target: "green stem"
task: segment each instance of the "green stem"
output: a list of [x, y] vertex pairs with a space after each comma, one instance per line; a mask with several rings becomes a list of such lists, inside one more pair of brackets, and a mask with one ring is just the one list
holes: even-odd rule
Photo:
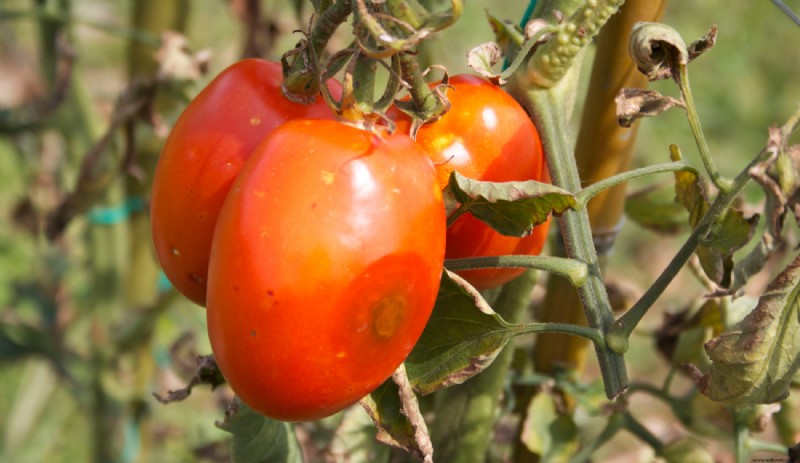
[[568, 463], [583, 463], [589, 461], [596, 450], [613, 437], [625, 426], [625, 420], [619, 415], [615, 415], [610, 417], [605, 426], [597, 437], [586, 445], [577, 453], [571, 457]]
[[752, 450], [750, 446], [750, 432], [745, 414], [748, 410], [735, 409], [731, 410], [734, 420], [734, 437], [734, 451], [736, 463], [746, 463], [750, 461], [750, 455]]
[[34, 18], [42, 21], [46, 21], [62, 25], [71, 24], [77, 26], [86, 26], [120, 38], [125, 40], [136, 41], [154, 48], [160, 47], [161, 41], [160, 37], [140, 30], [127, 28], [121, 26], [93, 20], [80, 18], [63, 12], [49, 10], [43, 6], [30, 9], [22, 10], [0, 9], [0, 20], [12, 20], [22, 18]]
[[684, 161], [677, 161], [675, 162], [667, 163], [635, 169], [606, 178], [590, 185], [580, 191], [576, 194], [576, 198], [578, 207], [585, 207], [588, 202], [596, 195], [614, 186], [636, 178], [659, 173], [672, 172], [691, 169], [690, 165]]
[[[437, 461], [465, 463], [483, 463], [486, 459], [486, 455], [498, 415], [499, 402], [503, 391], [513, 355], [513, 347], [508, 345], [487, 369], [464, 384], [445, 389], [437, 393], [435, 401], [436, 417], [431, 426], [431, 432]], [[535, 281], [534, 272], [527, 272], [518, 278], [505, 285], [494, 304], [495, 310], [506, 320], [513, 323], [521, 321], [526, 310]]]
[[613, 323], [607, 337], [607, 341], [612, 349], [619, 353], [624, 353], [627, 349], [629, 338], [635, 328], [650, 308], [689, 260], [700, 243], [702, 238], [708, 233], [718, 217], [722, 216], [731, 206], [733, 202], [750, 180], [749, 172], [752, 167], [767, 158], [770, 154], [765, 150], [760, 153], [733, 181], [730, 189], [719, 194], [707, 212], [665, 269], [631, 309]]
[[701, 159], [711, 180], [718, 189], [722, 192], [727, 192], [732, 188], [731, 180], [722, 176], [718, 170], [711, 156], [709, 148], [703, 132], [700, 120], [696, 110], [696, 106], [694, 102], [689, 81], [687, 65], [682, 65], [678, 67], [678, 76], [677, 83], [682, 93], [686, 108], [686, 111], [691, 130], [696, 141]]
[[516, 336], [528, 334], [545, 333], [556, 333], [572, 335], [584, 338], [592, 341], [597, 345], [604, 345], [604, 334], [599, 330], [594, 328], [568, 323], [534, 323], [521, 324], [514, 330]]
[[445, 267], [452, 271], [456, 271], [489, 268], [526, 268], [542, 270], [567, 278], [574, 287], [582, 285], [588, 276], [588, 269], [585, 263], [572, 259], [548, 256], [511, 255], [503, 256], [488, 256], [469, 258], [449, 259], [445, 261]]
[[[510, 88], [515, 96], [529, 111], [533, 116], [540, 133], [554, 185], [571, 192], [578, 192], [581, 188], [581, 184], [572, 150], [568, 140], [569, 126], [563, 107], [564, 95], [570, 89], [559, 86], [544, 90]], [[593, 241], [587, 209], [566, 210], [559, 219], [567, 256], [586, 263], [588, 270], [587, 280], [577, 289], [589, 326], [603, 333], [607, 332], [614, 319], [613, 314], [603, 280]], [[627, 388], [628, 380], [624, 359], [619, 353], [608, 349], [605, 342], [595, 343], [595, 348], [603, 378], [606, 393], [609, 398], [615, 398]], [[520, 84], [514, 80], [512, 84]]]
[[764, 441], [756, 439], [750, 439], [750, 449], [754, 452], [770, 452], [780, 454], [785, 456], [787, 452], [787, 448], [784, 445], [771, 442]]
[[449, 109], [448, 104], [431, 89], [424, 80], [415, 55], [411, 53], [399, 53], [399, 61], [401, 74], [406, 83], [410, 86], [408, 90], [415, 107], [414, 112], [417, 117], [424, 121], [432, 120], [442, 115]]
[[623, 416], [624, 418], [624, 427], [630, 432], [653, 448], [658, 455], [664, 448], [664, 444], [653, 434], [629, 413], [625, 412]]

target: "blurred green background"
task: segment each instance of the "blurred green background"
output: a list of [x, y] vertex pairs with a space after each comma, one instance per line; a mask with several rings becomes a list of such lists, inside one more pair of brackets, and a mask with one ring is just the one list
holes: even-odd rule
[[[129, 84], [128, 52], [137, 32], [132, 22], [135, 0], [1, 0], [0, 5], [0, 259], [0, 461], [13, 463], [102, 461], [139, 462], [226, 461], [226, 434], [213, 425], [223, 417], [222, 403], [231, 397], [228, 391], [199, 388], [184, 402], [163, 407], [150, 395], [181, 387], [190, 378], [195, 354], [209, 354], [203, 310], [158, 285], [147, 246], [146, 212], [127, 202], [142, 185], [163, 136], [139, 121], [135, 135], [143, 173], [131, 165], [121, 173], [126, 143], [123, 129], [113, 132], [99, 168], [114, 175], [103, 194], [68, 225], [64, 234], [52, 241], [34, 232], [44, 217], [74, 188], [82, 160], [108, 128], [118, 98]], [[712, 153], [724, 174], [736, 174], [765, 144], [767, 126], [782, 123], [800, 102], [800, 29], [770, 2], [747, 2], [674, 0], [670, 4], [664, 21], [676, 27], [688, 42], [703, 35], [713, 23], [719, 27], [718, 45], [691, 65], [691, 83]], [[169, 88], [157, 114], [168, 127], [185, 103], [211, 77], [242, 55], [246, 29], [238, 14], [245, 1], [188, 0], [185, 31], [190, 49], [210, 51], [209, 72], [197, 81]], [[427, 48], [433, 62], [446, 65], [451, 74], [466, 72], [466, 50], [493, 38], [484, 13], [518, 22], [527, 1], [467, 1], [463, 18], [453, 27], [435, 37]], [[643, 289], [661, 270], [680, 242], [680, 238], [662, 238], [628, 223], [609, 262], [609, 273]], [[689, 162], [700, 165], [683, 113], [675, 110], [642, 123], [636, 165], [667, 161], [669, 143], [679, 144]], [[23, 128], [13, 125], [28, 114], [42, 113], [34, 102], [47, 97], [58, 72], [42, 40], [57, 29], [76, 58], [67, 94], [54, 111]], [[310, 4], [298, 23], [290, 0], [260, 1], [262, 27], [275, 42], [263, 49], [273, 59], [294, 45], [299, 35], [291, 33], [307, 23]], [[702, 287], [678, 280], [659, 303], [661, 309], [677, 308], [700, 296]], [[647, 369], [655, 355], [633, 355], [632, 377]], [[678, 93], [670, 82], [658, 82], [653, 87], [674, 97]], [[619, 461], [638, 461], [637, 453], [621, 449]], [[126, 203], [131, 214], [113, 218]], [[748, 190], [748, 199], [758, 201], [757, 192]], [[786, 3], [800, 12], [800, 1]]]

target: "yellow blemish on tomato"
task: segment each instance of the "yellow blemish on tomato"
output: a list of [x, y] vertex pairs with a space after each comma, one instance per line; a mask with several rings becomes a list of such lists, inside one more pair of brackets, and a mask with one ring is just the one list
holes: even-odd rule
[[332, 184], [335, 178], [335, 174], [332, 172], [323, 170], [319, 172], [321, 173], [320, 174], [323, 182], [327, 185], [328, 185]]
[[346, 357], [346, 352], [342, 351], [336, 354], [336, 358], [338, 359], [342, 359]]
[[257, 126], [261, 124], [262, 122], [261, 118], [256, 116], [255, 116], [250, 119], [250, 124], [253, 126]]
[[440, 152], [445, 150], [448, 146], [452, 145], [454, 140], [457, 136], [454, 134], [446, 134], [436, 137], [431, 143], [431, 148], [435, 151]]
[[372, 327], [374, 334], [381, 338], [391, 338], [402, 324], [406, 311], [406, 299], [403, 294], [397, 293], [391, 293], [377, 301], [373, 309], [372, 320]]
[[253, 192], [256, 197], [260, 199], [263, 199], [266, 195], [266, 191], [262, 190], [254, 190]]

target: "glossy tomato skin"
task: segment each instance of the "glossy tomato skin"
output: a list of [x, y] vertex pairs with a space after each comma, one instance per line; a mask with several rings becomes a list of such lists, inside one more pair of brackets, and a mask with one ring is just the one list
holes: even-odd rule
[[441, 192], [430, 160], [417, 144], [405, 135], [380, 136], [333, 121], [294, 120], [273, 131], [255, 151], [225, 201], [215, 233], [210, 264], [207, 315], [209, 337], [219, 367], [234, 392], [253, 409], [272, 418], [289, 421], [312, 420], [328, 416], [356, 402], [386, 380], [412, 349], [428, 320], [437, 294], [444, 259], [445, 221]]
[[[308, 106], [291, 102], [281, 94], [282, 75], [280, 63], [256, 59], [248, 59], [233, 64], [211, 81], [189, 104], [176, 122], [165, 144], [155, 173], [151, 201], [151, 216], [153, 241], [158, 260], [171, 283], [187, 298], [200, 305], [205, 305], [208, 263], [213, 231], [223, 201], [231, 185], [251, 152], [269, 132], [288, 120], [299, 118], [315, 118], [334, 119], [334, 114], [320, 99]], [[339, 92], [336, 82], [331, 82], [333, 94]]]
[[[470, 178], [496, 182], [529, 180], [550, 182], [538, 132], [525, 111], [515, 100], [498, 87], [476, 76], [459, 75], [448, 80], [452, 88], [447, 94], [452, 108], [438, 120], [420, 127], [415, 140], [428, 152], [435, 164], [441, 188], [445, 188], [452, 170]], [[517, 254], [538, 255], [544, 247], [550, 222], [536, 226], [530, 235], [521, 239], [502, 235], [469, 214], [464, 214], [448, 229], [446, 259]], [[523, 269], [484, 269], [458, 272], [478, 289], [486, 289], [504, 284], [522, 273]], [[396, 110], [388, 115], [396, 121], [398, 131], [407, 132], [411, 124], [408, 117]]]

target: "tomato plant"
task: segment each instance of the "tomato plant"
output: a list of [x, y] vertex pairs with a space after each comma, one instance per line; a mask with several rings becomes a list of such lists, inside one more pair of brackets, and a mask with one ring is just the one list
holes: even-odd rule
[[292, 102], [281, 94], [282, 71], [279, 63], [249, 58], [233, 64], [219, 75], [192, 100], [176, 122], [164, 147], [154, 177], [151, 212], [153, 240], [159, 261], [167, 277], [180, 292], [195, 303], [205, 306], [209, 254], [214, 227], [225, 196], [248, 156], [266, 134], [287, 120], [298, 118], [333, 118], [334, 114], [320, 99], [308, 106]]
[[445, 221], [442, 197], [431, 162], [418, 145], [405, 135], [381, 136], [337, 122], [318, 120], [294, 120], [273, 131], [256, 150], [238, 178], [223, 207], [214, 236], [210, 265], [207, 317], [210, 340], [221, 371], [237, 395], [259, 413], [285, 420], [309, 420], [327, 416], [357, 401], [385, 381], [410, 352], [430, 316], [437, 292], [444, 258]]
[[[440, 186], [444, 188], [452, 171], [456, 170], [464, 176], [479, 180], [498, 182], [525, 180], [550, 181], [538, 133], [524, 109], [500, 88], [479, 77], [467, 75], [458, 75], [450, 79], [448, 83], [452, 88], [447, 94], [452, 108], [436, 122], [423, 125], [416, 134], [416, 140], [429, 154], [435, 163]], [[458, 258], [515, 254], [538, 255], [544, 246], [550, 222], [535, 227], [531, 235], [521, 238], [502, 235], [472, 216], [466, 214], [454, 222], [447, 232], [446, 258]], [[496, 268], [464, 271], [459, 273], [478, 289], [485, 289], [501, 285], [522, 273], [523, 269]], [[410, 118], [394, 109], [389, 113], [397, 122], [398, 130], [407, 131], [410, 127]]]

